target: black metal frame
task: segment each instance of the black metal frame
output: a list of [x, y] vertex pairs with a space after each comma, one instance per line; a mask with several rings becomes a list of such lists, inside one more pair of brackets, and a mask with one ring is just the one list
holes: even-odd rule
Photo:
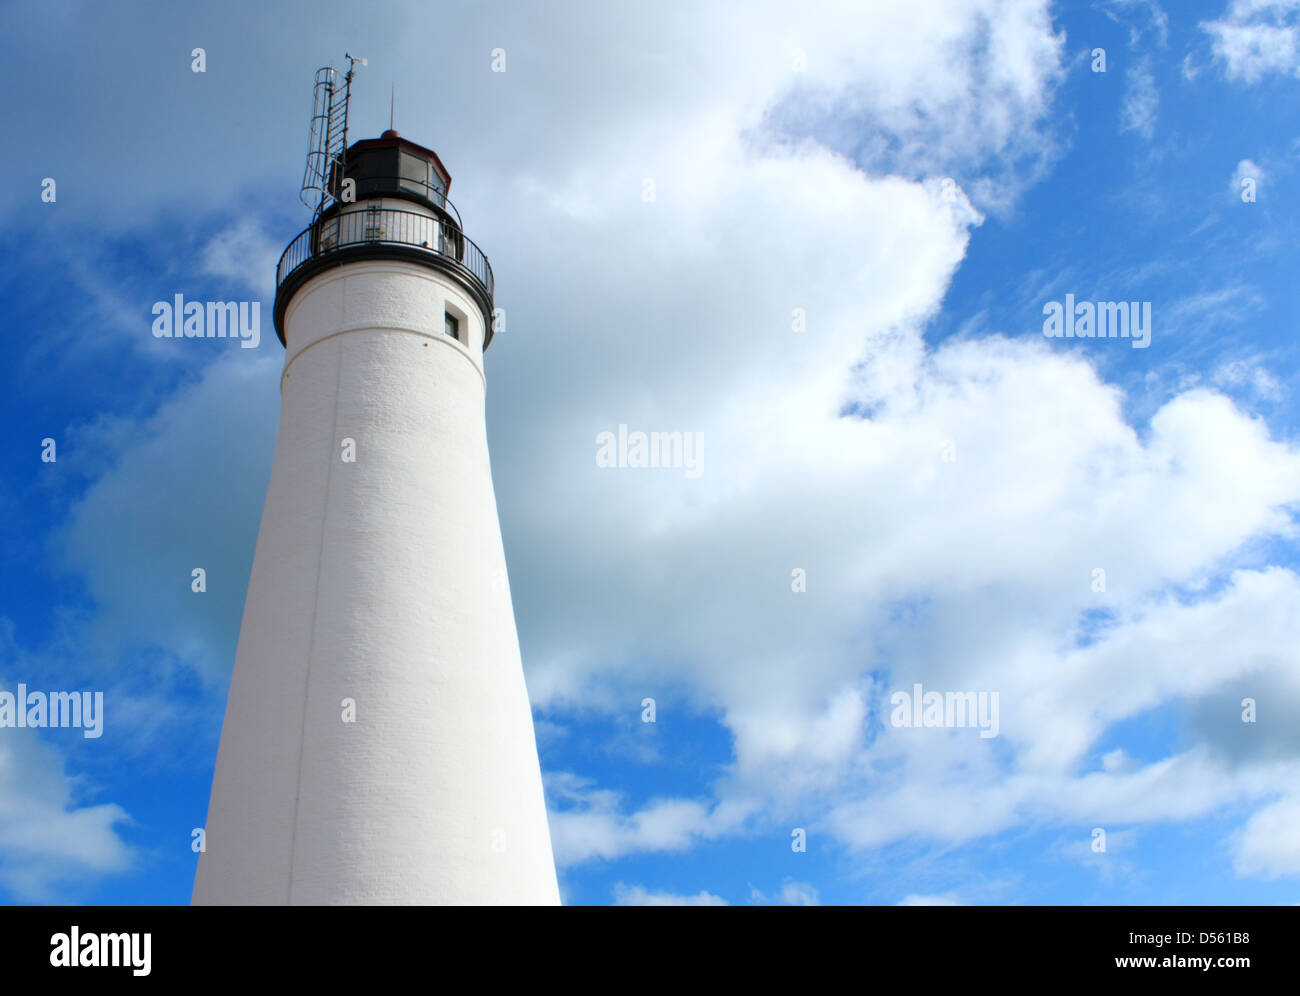
[[[365, 205], [363, 200], [354, 204], [334, 205], [318, 220], [293, 239], [277, 262], [274, 325], [280, 341], [284, 344], [283, 318], [292, 295], [311, 277], [332, 266], [363, 259], [400, 259], [428, 266], [454, 276], [481, 308], [485, 327], [484, 350], [493, 336], [492, 324], [494, 279], [488, 257], [459, 229], [459, 217], [452, 205], [438, 215]], [[382, 196], [398, 196], [397, 191]]]
[[[408, 200], [447, 214], [459, 228], [464, 228], [458, 210], [448, 197], [445, 189], [413, 178], [387, 175], [348, 176], [340, 173], [341, 178], [332, 179], [329, 193], [330, 203], [320, 214], [322, 218], [346, 209], [363, 200], [382, 197]], [[343, 202], [339, 200], [343, 183], [347, 178], [356, 181], [355, 201]], [[423, 193], [402, 186], [402, 183], [423, 189]]]

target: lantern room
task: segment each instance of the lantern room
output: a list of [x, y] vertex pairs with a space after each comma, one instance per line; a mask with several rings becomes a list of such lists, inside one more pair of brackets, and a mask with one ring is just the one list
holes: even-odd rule
[[353, 180], [356, 185], [354, 196], [356, 200], [382, 196], [411, 200], [445, 212], [451, 177], [435, 152], [400, 136], [397, 131], [389, 129], [376, 139], [358, 141], [347, 150], [342, 178], [335, 173], [331, 187], [337, 200], [342, 192], [342, 180]]

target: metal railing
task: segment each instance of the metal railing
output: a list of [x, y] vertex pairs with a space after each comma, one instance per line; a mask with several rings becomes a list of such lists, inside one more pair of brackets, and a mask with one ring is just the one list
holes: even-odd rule
[[489, 301], [493, 299], [494, 285], [492, 270], [486, 256], [462, 231], [448, 221], [413, 211], [365, 207], [339, 213], [314, 224], [298, 235], [283, 252], [277, 267], [277, 290], [295, 270], [308, 262], [348, 248], [366, 245], [397, 245], [416, 248], [456, 262], [481, 284]]
[[[407, 193], [422, 197], [448, 213], [454, 218], [457, 226], [463, 229], [463, 223], [455, 204], [446, 196], [445, 187], [441, 184], [404, 176], [390, 175], [353, 174], [347, 178], [354, 179], [356, 185], [354, 196], [359, 201], [367, 198], [381, 197], [386, 194]], [[339, 203], [340, 181], [336, 180], [330, 190], [331, 203]]]

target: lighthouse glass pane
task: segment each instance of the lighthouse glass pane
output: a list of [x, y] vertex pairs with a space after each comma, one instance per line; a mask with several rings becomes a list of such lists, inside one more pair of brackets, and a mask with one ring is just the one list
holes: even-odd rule
[[426, 160], [409, 154], [402, 154], [401, 159], [401, 178], [400, 185], [401, 189], [424, 196], [429, 196], [428, 182], [430, 166]]
[[451, 337], [459, 340], [459, 320], [454, 316], [449, 313], [445, 313], [445, 333]]
[[357, 196], [362, 197], [394, 189], [394, 180], [398, 168], [397, 149], [371, 149], [357, 154], [349, 164], [348, 174], [357, 180]]

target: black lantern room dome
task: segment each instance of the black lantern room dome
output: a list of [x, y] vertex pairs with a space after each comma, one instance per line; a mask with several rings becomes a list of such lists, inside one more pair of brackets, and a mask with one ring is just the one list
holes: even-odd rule
[[343, 180], [354, 180], [356, 200], [380, 196], [411, 200], [440, 212], [449, 211], [452, 220], [461, 227], [453, 209], [449, 210], [447, 197], [451, 182], [450, 174], [435, 152], [404, 138], [396, 130], [388, 129], [379, 138], [357, 141], [347, 150], [342, 175], [332, 177], [332, 190], [341, 191]]

